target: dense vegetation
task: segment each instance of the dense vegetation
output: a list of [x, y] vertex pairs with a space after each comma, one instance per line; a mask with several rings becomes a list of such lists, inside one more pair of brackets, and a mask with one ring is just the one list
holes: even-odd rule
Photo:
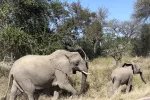
[[14, 59], [17, 59], [22, 56], [28, 54], [49, 54], [57, 49], [65, 48], [67, 46], [75, 47], [79, 46], [82, 47], [87, 54], [90, 59], [100, 56], [109, 56], [113, 57], [116, 61], [120, 61], [123, 55], [129, 55], [136, 56], [134, 55], [143, 56], [149, 56], [150, 47], [147, 46], [150, 44], [150, 31], [149, 18], [150, 12], [149, 14], [150, 6], [149, 7], [150, 0], [136, 0], [134, 7], [133, 20], [127, 21], [122, 22], [116, 19], [107, 20], [108, 14], [108, 10], [105, 8], [99, 8], [97, 12], [92, 12], [87, 8], [83, 8], [81, 3], [79, 2], [68, 3], [63, 1], [55, 0], [1, 0], [0, 5], [0, 45], [1, 61], [6, 56], [14, 55], [13, 56]]

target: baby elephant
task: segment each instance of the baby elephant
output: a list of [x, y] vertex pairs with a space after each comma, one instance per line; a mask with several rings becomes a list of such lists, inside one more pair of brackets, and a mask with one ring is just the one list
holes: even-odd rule
[[125, 85], [127, 85], [126, 92], [126, 93], [130, 92], [130, 91], [132, 87], [132, 79], [134, 74], [140, 74], [142, 81], [146, 84], [145, 80], [144, 80], [141, 68], [138, 67], [138, 66], [131, 64], [124, 63], [122, 67], [117, 68], [114, 70], [113, 71], [111, 75], [113, 85], [112, 88], [112, 94], [110, 95], [113, 95], [116, 89], [121, 85], [127, 84]]

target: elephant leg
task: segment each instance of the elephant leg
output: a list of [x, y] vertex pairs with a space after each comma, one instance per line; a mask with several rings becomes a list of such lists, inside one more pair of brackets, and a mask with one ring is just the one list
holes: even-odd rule
[[114, 81], [112, 88], [112, 95], [113, 95], [120, 85], [120, 81], [119, 80], [115, 80], [117, 81]]
[[18, 94], [19, 95], [21, 93], [17, 87], [16, 84], [15, 80], [13, 80], [13, 82], [10, 95], [10, 100], [16, 100]]
[[132, 86], [131, 84], [129, 92], [132, 90]]
[[18, 82], [19, 84], [23, 89], [27, 95], [29, 100], [35, 100], [34, 97], [35, 87], [29, 79], [24, 79], [24, 81]]
[[77, 93], [77, 91], [72, 87], [70, 83], [63, 83], [59, 85], [60, 87], [61, 88], [66, 90], [70, 92], [74, 95], [78, 94]]
[[130, 92], [132, 87], [132, 76], [130, 76], [127, 84], [126, 93]]
[[31, 100], [35, 100], [33, 94], [34, 93], [26, 92], [27, 96], [28, 94], [28, 99]]
[[78, 94], [77, 93], [77, 91], [73, 88], [69, 82], [68, 77], [66, 74], [58, 70], [57, 69], [55, 73], [56, 77], [57, 80], [55, 84], [59, 84], [57, 85], [62, 89], [68, 90], [67, 91], [72, 93], [74, 95]]

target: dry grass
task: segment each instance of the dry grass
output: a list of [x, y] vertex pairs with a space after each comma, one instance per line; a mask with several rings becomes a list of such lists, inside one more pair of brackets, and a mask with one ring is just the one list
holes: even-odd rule
[[[89, 63], [89, 72], [92, 74], [88, 76], [87, 85], [87, 89], [86, 93], [78, 97], [69, 97], [63, 96], [59, 99], [62, 100], [102, 100], [137, 100], [137, 99], [145, 97], [150, 96], [150, 70], [149, 72], [150, 66], [150, 58], [139, 58], [141, 57], [135, 58], [125, 57], [121, 60], [123, 61], [119, 64], [123, 64], [123, 62], [128, 62], [128, 64], [131, 60], [133, 61], [143, 69], [144, 75], [147, 82], [147, 84], [144, 84], [141, 80], [139, 76], [140, 75], [134, 75], [133, 84], [133, 88], [131, 92], [126, 94], [120, 91], [126, 88], [126, 86], [121, 86], [118, 90], [113, 97], [109, 98], [109, 95], [111, 87], [111, 81], [110, 76], [112, 71], [116, 66], [115, 65], [115, 61], [111, 58], [98, 58]], [[8, 80], [6, 77], [1, 77], [0, 80], [0, 98], [4, 95], [6, 88]], [[80, 84], [80, 74], [76, 75], [73, 75], [72, 78], [74, 87], [78, 90], [79, 90]], [[44, 94], [39, 97], [39, 100], [51, 100], [51, 96], [48, 96]], [[17, 99], [19, 100], [26, 100], [26, 96], [22, 96]], [[0, 74], [4, 73], [5, 71], [1, 71]], [[7, 73], [4, 74], [8, 74], [8, 70]]]

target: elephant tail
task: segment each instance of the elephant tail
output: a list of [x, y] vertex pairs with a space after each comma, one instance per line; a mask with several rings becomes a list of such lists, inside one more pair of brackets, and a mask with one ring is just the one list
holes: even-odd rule
[[13, 75], [11, 74], [9, 74], [9, 79], [6, 92], [5, 94], [5, 98], [4, 96], [1, 100], [6, 100], [8, 91], [9, 89], [10, 84], [11, 86], [11, 80], [13, 80]]

